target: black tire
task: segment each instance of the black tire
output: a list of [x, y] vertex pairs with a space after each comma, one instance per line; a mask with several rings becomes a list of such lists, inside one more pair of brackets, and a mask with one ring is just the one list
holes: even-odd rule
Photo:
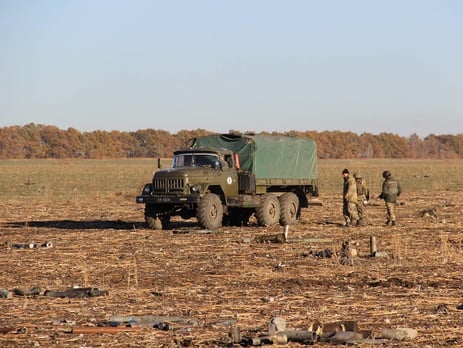
[[222, 226], [223, 212], [223, 208], [222, 203], [218, 195], [210, 193], [202, 197], [198, 205], [197, 216], [198, 222], [200, 226], [206, 229], [214, 230], [219, 228]]
[[281, 210], [279, 223], [283, 226], [288, 225], [294, 225], [299, 222], [300, 214], [300, 208], [299, 199], [297, 195], [291, 192], [287, 192], [280, 196], [279, 201]]
[[160, 218], [159, 217], [145, 216], [145, 220], [146, 224], [149, 229], [158, 230], [162, 230], [163, 228], [162, 222]]
[[162, 229], [165, 230], [169, 229], [170, 223], [170, 217], [169, 215], [165, 215], [160, 217], [162, 226]]
[[145, 221], [147, 228], [151, 229], [152, 230], [164, 230], [168, 229], [170, 221], [170, 216], [168, 215], [159, 215], [159, 213], [157, 213], [155, 208], [153, 204], [147, 204], [145, 207]]
[[259, 226], [271, 226], [279, 223], [280, 216], [280, 204], [278, 199], [275, 195], [271, 194], [265, 194], [260, 204], [256, 209], [256, 215]]

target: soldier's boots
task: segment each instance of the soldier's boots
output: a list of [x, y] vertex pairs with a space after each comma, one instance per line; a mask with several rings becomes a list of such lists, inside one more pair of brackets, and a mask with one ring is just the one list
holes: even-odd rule
[[392, 221], [391, 224], [391, 226], [396, 226], [396, 221]]
[[360, 220], [346, 221], [343, 226], [346, 227], [352, 227], [350, 226], [355, 227], [364, 226], [364, 224], [363, 220], [362, 220], [358, 219]]

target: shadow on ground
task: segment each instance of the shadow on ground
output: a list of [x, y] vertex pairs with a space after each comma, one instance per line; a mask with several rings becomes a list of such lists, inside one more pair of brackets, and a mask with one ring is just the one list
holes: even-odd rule
[[[147, 229], [145, 222], [140, 221], [132, 222], [134, 221], [111, 220], [91, 220], [87, 221], [71, 220], [52, 220], [50, 221], [20, 221], [8, 222], [4, 224], [6, 227], [17, 228], [33, 227], [38, 228], [53, 228], [67, 230], [103, 230], [107, 229], [120, 230], [130, 230]], [[197, 224], [187, 221], [185, 222], [171, 222], [169, 229], [190, 227], [195, 227]]]

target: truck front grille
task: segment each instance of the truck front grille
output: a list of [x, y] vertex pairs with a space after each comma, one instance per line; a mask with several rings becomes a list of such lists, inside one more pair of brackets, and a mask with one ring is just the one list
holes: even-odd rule
[[184, 184], [184, 179], [182, 178], [162, 178], [158, 179], [154, 179], [153, 182], [153, 191], [156, 192], [163, 192], [167, 193], [172, 192], [183, 192]]

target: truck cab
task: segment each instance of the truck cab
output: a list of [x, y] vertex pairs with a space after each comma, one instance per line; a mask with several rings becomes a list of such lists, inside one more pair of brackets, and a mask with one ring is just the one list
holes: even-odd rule
[[[207, 226], [214, 227], [215, 224], [210, 225], [210, 220], [218, 214], [223, 214], [224, 207], [226, 207], [226, 197], [238, 195], [238, 184], [235, 157], [232, 151], [213, 149], [182, 149], [174, 152], [172, 168], [161, 169], [155, 172], [151, 183], [146, 184], [141, 195], [137, 197], [136, 202], [145, 204], [145, 220], [150, 228], [159, 229], [166, 228], [172, 215], [180, 215], [184, 220], [197, 216], [199, 207], [205, 205], [207, 210], [214, 210], [202, 213], [202, 218]], [[211, 195], [205, 200], [211, 204], [200, 204], [201, 199], [206, 195]], [[222, 217], [218, 218], [216, 224], [221, 223]]]

